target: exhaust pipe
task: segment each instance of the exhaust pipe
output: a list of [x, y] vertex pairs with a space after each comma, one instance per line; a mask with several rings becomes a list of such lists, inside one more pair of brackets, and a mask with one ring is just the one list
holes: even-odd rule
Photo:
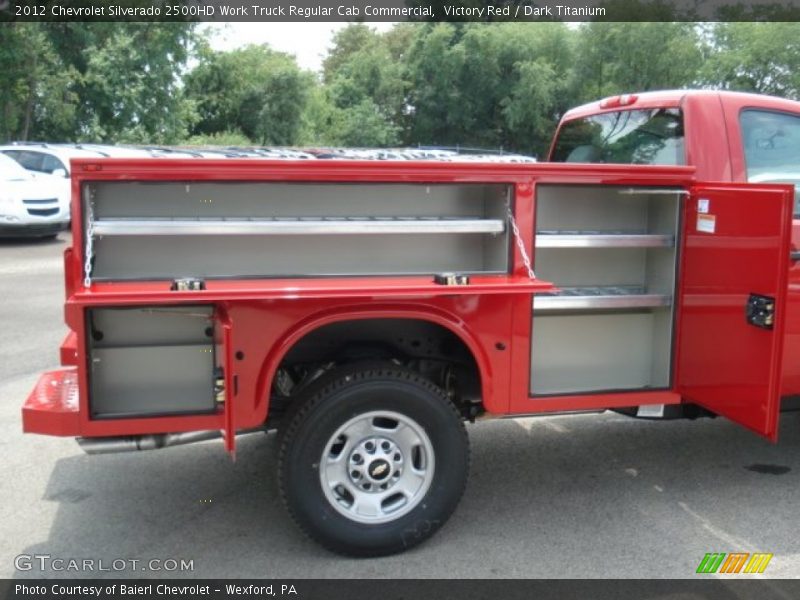
[[83, 451], [88, 454], [102, 454], [161, 449], [172, 446], [184, 445], [218, 438], [222, 437], [222, 432], [218, 430], [199, 431], [124, 437], [86, 438], [77, 438], [76, 440]]

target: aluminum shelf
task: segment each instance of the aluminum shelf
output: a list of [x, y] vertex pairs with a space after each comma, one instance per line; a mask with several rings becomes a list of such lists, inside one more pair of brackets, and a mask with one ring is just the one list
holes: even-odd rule
[[681, 188], [655, 187], [650, 188], [640, 187], [630, 187], [618, 190], [618, 194], [629, 195], [652, 195], [673, 194], [685, 196], [691, 195], [687, 189]]
[[675, 242], [673, 235], [651, 234], [634, 232], [578, 231], [538, 231], [536, 237], [536, 248], [620, 248], [629, 247], [646, 248], [673, 247]]
[[644, 288], [633, 286], [596, 286], [594, 287], [581, 287], [563, 288], [557, 292], [539, 294], [534, 298], [533, 307], [535, 312], [551, 312], [573, 310], [602, 310], [644, 308], [650, 308], [670, 306], [672, 301], [670, 295], [648, 293]]
[[190, 219], [104, 219], [93, 222], [94, 235], [103, 236], [159, 235], [347, 235], [370, 234], [443, 234], [454, 233], [499, 234], [505, 232], [505, 221], [501, 219], [372, 217], [368, 218], [314, 218]]

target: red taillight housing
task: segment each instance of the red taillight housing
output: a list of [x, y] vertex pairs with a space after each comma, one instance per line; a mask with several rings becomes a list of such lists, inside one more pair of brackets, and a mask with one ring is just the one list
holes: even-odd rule
[[618, 108], [632, 105], [638, 100], [638, 96], [634, 94], [626, 94], [622, 95], [614, 96], [601, 100], [600, 104], [600, 108], [604, 109], [609, 108]]

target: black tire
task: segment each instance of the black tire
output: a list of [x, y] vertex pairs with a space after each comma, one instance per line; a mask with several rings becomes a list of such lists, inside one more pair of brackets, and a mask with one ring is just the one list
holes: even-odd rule
[[[442, 390], [417, 373], [387, 364], [387, 367], [346, 368], [328, 375], [322, 385], [315, 385], [290, 415], [280, 440], [278, 477], [283, 500], [294, 520], [307, 535], [331, 551], [352, 556], [382, 556], [404, 551], [422, 542], [435, 533], [453, 513], [465, 489], [469, 466], [469, 444], [462, 418]], [[408, 508], [407, 512], [387, 522], [367, 523], [349, 518], [326, 496], [321, 479], [322, 452], [327, 452], [334, 434], [352, 420], [377, 410], [397, 414], [419, 427], [424, 433], [434, 456], [428, 486]]]

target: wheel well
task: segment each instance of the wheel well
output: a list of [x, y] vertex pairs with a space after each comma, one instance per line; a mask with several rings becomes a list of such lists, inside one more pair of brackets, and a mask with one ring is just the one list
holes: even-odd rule
[[482, 411], [480, 371], [471, 351], [460, 337], [445, 327], [421, 319], [383, 318], [343, 321], [323, 326], [302, 337], [286, 354], [278, 368], [272, 383], [268, 424], [272, 426], [282, 416], [289, 404], [310, 384], [329, 371], [340, 366], [358, 363], [392, 362], [416, 371], [444, 389], [466, 418], [472, 419]]

